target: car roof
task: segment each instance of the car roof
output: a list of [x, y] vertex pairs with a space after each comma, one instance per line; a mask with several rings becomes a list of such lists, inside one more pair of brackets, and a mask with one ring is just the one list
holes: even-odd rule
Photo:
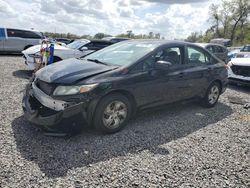
[[219, 46], [224, 48], [226, 47], [217, 43], [193, 43], [195, 44], [202, 47], [205, 47], [209, 45]]

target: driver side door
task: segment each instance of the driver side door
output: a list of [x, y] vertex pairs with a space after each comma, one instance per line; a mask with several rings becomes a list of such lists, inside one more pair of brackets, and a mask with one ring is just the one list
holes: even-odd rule
[[[185, 90], [189, 89], [188, 84], [182, 74], [184, 68], [183, 64], [184, 60], [184, 46], [167, 46], [162, 48], [161, 48], [154, 53], [147, 57], [134, 67], [130, 73], [131, 86], [132, 92], [138, 100], [137, 102], [142, 108], [147, 107], [154, 106], [166, 103], [170, 103], [179, 100], [185, 96]], [[172, 64], [168, 70], [164, 70], [156, 69], [154, 64], [158, 61], [167, 61]], [[166, 57], [170, 54], [172, 54], [172, 57]]]

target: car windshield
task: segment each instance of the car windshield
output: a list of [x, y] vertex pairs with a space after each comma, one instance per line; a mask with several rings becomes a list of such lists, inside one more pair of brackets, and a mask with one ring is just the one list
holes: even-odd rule
[[89, 42], [88, 40], [77, 40], [67, 45], [68, 48], [74, 49], [78, 49]]
[[97, 60], [104, 63], [114, 65], [125, 66], [137, 61], [138, 60], [147, 54], [155, 49], [158, 45], [159, 44], [153, 44], [149, 42], [137, 42], [139, 43], [133, 42], [122, 42], [110, 46], [96, 52], [85, 57], [84, 58], [84, 59], [88, 59]]

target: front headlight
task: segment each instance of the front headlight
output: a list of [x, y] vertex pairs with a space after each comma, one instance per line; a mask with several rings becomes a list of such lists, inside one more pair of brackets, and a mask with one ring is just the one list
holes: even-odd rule
[[97, 83], [95, 84], [84, 85], [78, 86], [59, 86], [54, 90], [53, 95], [58, 96], [68, 95], [72, 95], [76, 94], [85, 93], [91, 90], [97, 86], [98, 85]]

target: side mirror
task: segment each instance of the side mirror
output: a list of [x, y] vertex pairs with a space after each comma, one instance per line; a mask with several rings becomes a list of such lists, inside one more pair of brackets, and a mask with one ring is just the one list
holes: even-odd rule
[[84, 46], [85, 47], [83, 47], [79, 50], [83, 51], [87, 51], [88, 49], [88, 48]]
[[157, 69], [164, 70], [168, 70], [169, 68], [169, 67], [173, 64], [167, 61], [159, 60], [161, 61], [158, 61], [156, 62], [155, 67]]

